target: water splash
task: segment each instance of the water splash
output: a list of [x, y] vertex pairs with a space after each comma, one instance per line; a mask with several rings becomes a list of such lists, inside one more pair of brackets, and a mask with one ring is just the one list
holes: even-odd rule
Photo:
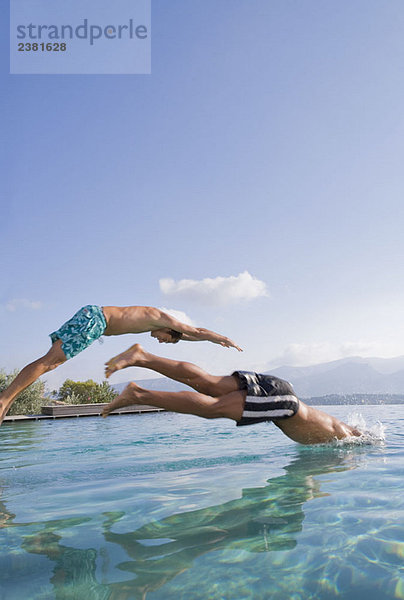
[[349, 414], [347, 421], [349, 425], [359, 430], [362, 434], [358, 437], [352, 436], [345, 442], [362, 445], [363, 444], [384, 444], [385, 440], [385, 432], [386, 428], [379, 420], [372, 424], [368, 424], [362, 414], [357, 412]]

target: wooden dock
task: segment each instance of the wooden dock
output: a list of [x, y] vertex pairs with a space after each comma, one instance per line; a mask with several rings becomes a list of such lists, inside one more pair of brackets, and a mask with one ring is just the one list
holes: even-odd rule
[[[97, 404], [63, 405], [51, 405], [41, 407], [41, 414], [35, 415], [13, 415], [4, 417], [4, 423], [18, 421], [51, 419], [101, 416], [103, 408], [108, 405], [105, 403]], [[159, 412], [163, 412], [164, 409], [146, 405], [136, 405], [117, 409], [111, 412], [110, 415], [135, 414], [139, 414]]]

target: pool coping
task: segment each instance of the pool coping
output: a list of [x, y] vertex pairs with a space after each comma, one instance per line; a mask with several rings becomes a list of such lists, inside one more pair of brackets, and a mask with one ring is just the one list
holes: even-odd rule
[[[50, 419], [88, 417], [101, 416], [103, 409], [108, 403], [102, 403], [98, 404], [45, 406], [41, 407], [42, 414], [14, 415], [4, 417], [3, 423], [19, 421], [34, 421]], [[136, 406], [125, 407], [112, 411], [109, 415], [141, 414], [160, 412], [164, 412], [164, 409], [144, 405]]]

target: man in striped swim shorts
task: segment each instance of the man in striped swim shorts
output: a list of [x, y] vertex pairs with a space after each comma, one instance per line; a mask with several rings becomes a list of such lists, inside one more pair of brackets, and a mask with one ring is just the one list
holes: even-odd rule
[[130, 383], [117, 398], [105, 407], [103, 414], [104, 418], [112, 411], [125, 406], [143, 404], [159, 407], [169, 411], [190, 414], [210, 419], [227, 418], [235, 421], [238, 426], [248, 425], [268, 421], [272, 422], [294, 441], [304, 444], [326, 443], [332, 441], [361, 435], [359, 431], [331, 416], [319, 410], [307, 405], [297, 398], [291, 384], [274, 376], [245, 371], [235, 371], [232, 375], [222, 376], [214, 376], [204, 371], [192, 363], [177, 361], [157, 356], [145, 351], [138, 343], [112, 360], [115, 369], [111, 369], [108, 362], [106, 368], [106, 376], [109, 377], [114, 371], [133, 366], [137, 366], [150, 369], [192, 387], [195, 391], [168, 392], [154, 391], [141, 388], [136, 383]]

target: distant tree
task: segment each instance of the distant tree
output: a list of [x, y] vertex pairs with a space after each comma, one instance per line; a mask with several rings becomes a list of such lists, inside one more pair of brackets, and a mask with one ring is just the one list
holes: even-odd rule
[[71, 404], [104, 403], [109, 403], [119, 394], [105, 381], [101, 384], [97, 383], [92, 380], [88, 380], [83, 382], [67, 379], [63, 384], [59, 390], [57, 397], [58, 400]]
[[[20, 393], [8, 412], [9, 415], [37, 414], [41, 414], [41, 407], [44, 403], [43, 394], [44, 396], [45, 385], [41, 381], [37, 381]], [[10, 385], [10, 384], [17, 375], [19, 371], [17, 370], [7, 374], [4, 370], [0, 370], [0, 392]]]

